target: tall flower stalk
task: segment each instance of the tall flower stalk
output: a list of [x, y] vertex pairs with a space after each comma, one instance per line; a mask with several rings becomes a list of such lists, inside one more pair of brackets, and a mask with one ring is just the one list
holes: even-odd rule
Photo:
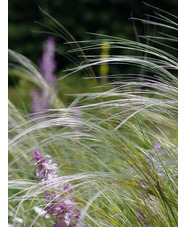
[[[43, 54], [42, 58], [39, 61], [40, 67], [40, 71], [46, 81], [51, 88], [55, 91], [55, 87], [56, 77], [55, 73], [56, 67], [56, 61], [54, 60], [55, 52], [55, 42], [53, 37], [49, 37], [46, 41], [44, 45]], [[52, 101], [50, 95], [47, 90], [48, 89], [35, 89], [31, 91], [31, 98], [32, 102], [31, 107], [31, 112], [35, 117], [40, 116], [39, 112], [44, 110], [50, 107]]]

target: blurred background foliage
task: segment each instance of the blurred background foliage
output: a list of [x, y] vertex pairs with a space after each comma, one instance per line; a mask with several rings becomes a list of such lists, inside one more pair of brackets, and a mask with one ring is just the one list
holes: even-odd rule
[[[77, 40], [83, 41], [91, 39], [95, 39], [98, 37], [88, 34], [88, 32], [108, 35], [123, 38], [135, 40], [139, 39], [136, 34], [141, 35], [154, 34], [159, 29], [154, 26], [149, 26], [138, 21], [135, 21], [128, 19], [132, 16], [136, 18], [148, 18], [148, 15], [153, 15], [154, 9], [145, 5], [142, 1], [138, 0], [78, 0], [74, 1], [70, 0], [56, 0], [52, 1], [42, 0], [28, 0], [24, 1], [16, 0], [9, 0], [9, 48], [22, 54], [38, 65], [38, 61], [41, 57], [44, 43], [47, 38], [51, 35], [50, 33], [53, 28], [53, 24], [42, 13], [40, 9], [44, 10], [63, 25], [74, 37]], [[62, 70], [73, 67], [75, 66], [65, 56], [70, 47], [66, 45], [64, 40], [56, 36], [55, 39], [58, 51], [56, 54], [55, 58], [57, 62], [57, 72], [58, 77]], [[26, 82], [10, 75], [9, 78], [9, 95], [10, 99], [18, 100], [18, 96], [24, 96], [25, 90], [27, 91], [31, 87]], [[172, 14], [177, 15], [177, 0], [148, 0], [145, 2]], [[81, 82], [81, 86], [78, 85], [77, 77], [72, 77], [66, 80], [62, 87], [58, 84], [60, 90], [67, 91], [70, 93], [82, 93], [87, 86], [86, 82]], [[125, 69], [113, 66], [109, 70], [109, 74], [116, 73], [128, 73], [128, 69], [125, 65]], [[121, 50], [114, 50], [114, 54], [128, 54], [126, 53], [120, 53]], [[15, 83], [20, 85], [15, 91]], [[25, 100], [29, 104], [29, 98]], [[81, 74], [77, 76], [81, 79]], [[76, 86], [71, 85], [75, 82]]]
[[[46, 33], [48, 30], [37, 23], [42, 23], [43, 25], [50, 26], [49, 21], [44, 18], [39, 8], [39, 7], [47, 12], [57, 20], [74, 36], [76, 40], [86, 40], [92, 38], [87, 32], [99, 33], [123, 38], [134, 39], [134, 34], [133, 23], [128, 19], [132, 16], [139, 18], [143, 18], [145, 14], [152, 14], [154, 10], [152, 8], [148, 7], [139, 0], [93, 0], [78, 0], [74, 1], [64, 0], [56, 0], [52, 1], [44, 0], [29, 0], [25, 1], [15, 0], [9, 0], [9, 48], [14, 50], [26, 56], [33, 61], [37, 63], [38, 58], [41, 56], [42, 48], [43, 43], [47, 37]], [[151, 0], [145, 2], [175, 15], [177, 15], [177, 0]], [[145, 34], [146, 26], [140, 23], [136, 25], [139, 34]], [[64, 64], [68, 64], [66, 60]]]

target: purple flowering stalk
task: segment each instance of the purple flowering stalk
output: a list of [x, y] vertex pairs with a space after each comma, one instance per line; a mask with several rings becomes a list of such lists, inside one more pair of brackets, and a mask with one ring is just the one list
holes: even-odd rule
[[[44, 209], [48, 214], [50, 214], [55, 223], [52, 227], [67, 227], [65, 226], [75, 227], [78, 222], [78, 226], [82, 227], [86, 227], [85, 223], [79, 222], [80, 214], [81, 216], [81, 211], [77, 209], [76, 208], [77, 202], [73, 199], [71, 194], [69, 193], [72, 191], [71, 186], [71, 184], [68, 184], [63, 187], [57, 187], [58, 191], [56, 192], [46, 192], [44, 197], [43, 198], [48, 201]], [[51, 164], [51, 160], [47, 160], [52, 156], [47, 155], [43, 158], [39, 151], [37, 151], [33, 153], [34, 158], [29, 161], [35, 161], [35, 167], [34, 172], [38, 177], [38, 182], [45, 181], [49, 180], [55, 177], [55, 175], [57, 168], [57, 163]], [[63, 194], [67, 195], [64, 197], [60, 196]]]
[[[46, 81], [49, 85], [51, 87], [55, 90], [56, 74], [55, 76], [56, 65], [56, 61], [54, 61], [55, 46], [55, 42], [53, 38], [54, 37], [49, 37], [46, 41], [44, 45], [44, 48], [42, 57], [39, 61], [40, 66], [40, 70]], [[40, 89], [38, 90], [35, 89], [31, 91], [31, 100], [32, 98], [31, 113], [33, 113], [34, 118], [40, 116], [37, 113], [45, 109], [49, 108], [49, 107], [51, 104], [50, 98], [48, 93], [47, 91], [43, 89]]]
[[56, 61], [54, 61], [55, 46], [55, 42], [53, 37], [49, 37], [45, 43], [44, 45], [44, 49], [42, 58], [39, 60], [40, 66], [40, 70], [42, 74], [43, 75], [50, 86], [53, 86], [56, 81], [56, 74], [55, 76], [54, 72], [56, 69]]
[[[76, 209], [76, 205], [78, 204], [71, 196], [71, 195], [67, 193], [67, 197], [66, 195], [63, 199], [60, 194], [56, 193], [47, 193], [44, 198], [49, 201], [44, 209], [49, 214], [51, 214], [52, 218], [55, 222], [54, 226], [52, 227], [64, 227], [68, 226], [75, 227], [77, 224], [78, 222], [78, 226], [84, 227], [87, 226], [83, 223], [78, 221], [81, 214], [81, 211]], [[67, 192], [69, 192], [65, 190], [61, 188], [61, 191]]]
[[[40, 151], [37, 151], [33, 153], [34, 158], [29, 161], [37, 161], [35, 162], [35, 166], [34, 173], [38, 176], [38, 180], [36, 181], [40, 182], [44, 180], [49, 180], [55, 177], [56, 170], [58, 166], [56, 163], [52, 164], [49, 164], [53, 161], [52, 160], [48, 160], [45, 158], [49, 158], [52, 156], [47, 155], [44, 157], [43, 158], [39, 152]], [[37, 168], [39, 170], [36, 174]]]

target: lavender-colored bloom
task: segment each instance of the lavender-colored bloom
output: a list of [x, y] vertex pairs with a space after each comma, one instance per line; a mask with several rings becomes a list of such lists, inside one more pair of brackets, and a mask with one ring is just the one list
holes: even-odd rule
[[[55, 46], [55, 42], [53, 38], [51, 37], [49, 37], [45, 43], [42, 57], [39, 61], [40, 65], [40, 70], [47, 83], [55, 90], [55, 86], [56, 76], [54, 72], [56, 69], [56, 63], [54, 60]], [[50, 96], [47, 91], [48, 90], [42, 89], [38, 89], [40, 90], [32, 90], [31, 93], [32, 104], [31, 109], [31, 113], [35, 114], [32, 116], [37, 117], [41, 116], [38, 114], [37, 113], [48, 108], [51, 104], [51, 101]]]
[[[160, 145], [157, 141], [154, 145], [154, 146], [156, 150], [159, 154], [163, 154], [167, 153], [167, 151], [162, 149], [161, 148], [161, 143]], [[150, 149], [146, 151], [150, 152], [152, 155], [152, 156], [157, 157], [157, 155], [155, 151], [155, 150]]]
[[[75, 227], [81, 214], [81, 211], [76, 209], [77, 202], [72, 198], [71, 197], [69, 193], [67, 196], [68, 197], [63, 198], [57, 193], [53, 193], [51, 194], [46, 194], [44, 198], [44, 199], [49, 200], [49, 201], [45, 208], [43, 209], [49, 214], [51, 214], [52, 218], [55, 222], [56, 223], [52, 226], [55, 227], [64, 227], [68, 226]], [[83, 227], [87, 226], [83, 223], [81, 222], [80, 221], [79, 226]]]
[[[55, 172], [56, 174], [57, 165], [56, 163], [52, 164], [50, 164], [52, 160], [48, 160], [45, 158], [49, 158], [52, 156], [47, 155], [43, 158], [39, 152], [40, 151], [37, 151], [33, 153], [34, 158], [29, 161], [36, 161], [35, 163], [35, 167], [34, 172], [38, 177], [38, 182], [42, 181], [43, 180], [48, 180], [54, 178]], [[38, 169], [39, 171], [36, 174], [36, 172]]]
[[67, 192], [71, 192], [73, 190], [69, 187], [71, 187], [71, 184], [68, 184], [61, 189]]
[[42, 158], [42, 157], [39, 151], [37, 149], [37, 151], [33, 153], [33, 156], [36, 157], [30, 160], [31, 161], [36, 160], [37, 161]]
[[46, 42], [45, 41], [43, 55], [39, 62], [40, 64], [40, 70], [43, 75], [48, 83], [49, 85], [53, 86], [56, 80], [56, 74], [55, 76], [54, 72], [56, 69], [56, 61], [54, 61], [55, 46], [55, 42], [53, 38], [54, 37], [49, 37]]
[[160, 145], [157, 141], [154, 145], [155, 149], [158, 151], [159, 151], [161, 147], [161, 143]]
[[[56, 222], [53, 226], [54, 227], [65, 227], [69, 226], [71, 227], [75, 227], [78, 222], [78, 226], [82, 227], [86, 227], [85, 223], [79, 222], [80, 214], [81, 216], [81, 211], [76, 209], [76, 205], [78, 204], [72, 197], [70, 194], [71, 190], [72, 192], [71, 185], [70, 183], [62, 187], [57, 187], [58, 191], [52, 192], [46, 192], [45, 196], [43, 198], [48, 202], [44, 209], [46, 213], [51, 215], [53, 220]], [[51, 158], [51, 156], [47, 155], [43, 158], [42, 156], [38, 150], [37, 151], [33, 153], [34, 158], [33, 158], [29, 161], [35, 161], [35, 167], [34, 172], [37, 174], [38, 178], [38, 182], [45, 180], [48, 180], [54, 177], [57, 168], [57, 164], [50, 164], [52, 160], [48, 160], [47, 158]], [[63, 197], [62, 196], [63, 192], [67, 196]], [[35, 172], [39, 169], [37, 173]]]

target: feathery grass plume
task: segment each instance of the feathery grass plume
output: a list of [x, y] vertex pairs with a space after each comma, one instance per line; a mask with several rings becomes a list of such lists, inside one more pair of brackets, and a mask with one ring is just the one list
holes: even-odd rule
[[[24, 226], [48, 226], [52, 226], [55, 222], [35, 212], [35, 207], [45, 210], [47, 200], [42, 197], [46, 191], [53, 192], [70, 184], [73, 191], [73, 199], [78, 202], [77, 209], [81, 211], [76, 227], [83, 221], [87, 226], [150, 226], [173, 227], [177, 226], [177, 138], [177, 58], [169, 52], [168, 47], [160, 46], [153, 42], [154, 37], [144, 37], [151, 40], [151, 45], [109, 36], [102, 35], [95, 41], [83, 41], [78, 44], [82, 47], [71, 50], [77, 53], [84, 51], [98, 50], [98, 55], [87, 55], [87, 60], [78, 67], [72, 70], [73, 74], [81, 70], [103, 64], [128, 65], [135, 66], [140, 73], [135, 73], [109, 76], [113, 81], [100, 87], [96, 92], [79, 94], [72, 104], [67, 107], [54, 105], [54, 109], [49, 109], [42, 112], [43, 121], [39, 122], [29, 116], [24, 116], [10, 102], [9, 121], [9, 135], [10, 139], [9, 146], [9, 187], [10, 191], [9, 206], [12, 215], [9, 222], [17, 227], [16, 217], [22, 218]], [[31, 154], [36, 150], [40, 150], [44, 157], [47, 153], [52, 156], [54, 161], [58, 166], [58, 175], [47, 183], [42, 181], [37, 183], [33, 180], [33, 167], [29, 161]], [[142, 22], [174, 30], [176, 26], [173, 15], [163, 14], [157, 9], [156, 22], [143, 20]], [[131, 51], [131, 55], [111, 56], [100, 60], [99, 56], [102, 40], [108, 40], [113, 53], [115, 49]], [[31, 77], [38, 82], [39, 74], [31, 64], [22, 56], [16, 53], [16, 58], [20, 61], [37, 76]], [[74, 107], [82, 113], [81, 117], [73, 117]], [[160, 41], [170, 39], [170, 35], [161, 33]], [[46, 81], [42, 80], [39, 86], [44, 86]], [[57, 94], [54, 99], [62, 103]], [[77, 130], [80, 124], [82, 130]], [[113, 80], [119, 76], [120, 80]], [[177, 38], [171, 37], [174, 42]], [[49, 86], [45, 87], [50, 91]]]

